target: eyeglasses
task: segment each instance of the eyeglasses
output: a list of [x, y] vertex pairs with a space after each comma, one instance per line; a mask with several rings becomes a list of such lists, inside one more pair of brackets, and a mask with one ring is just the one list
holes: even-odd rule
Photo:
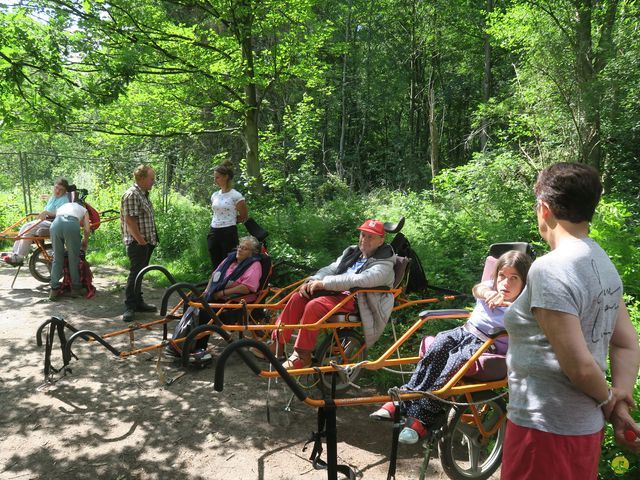
[[251, 251], [252, 249], [252, 247], [250, 246], [245, 246], [239, 245], [237, 248], [237, 250], [247, 250]]

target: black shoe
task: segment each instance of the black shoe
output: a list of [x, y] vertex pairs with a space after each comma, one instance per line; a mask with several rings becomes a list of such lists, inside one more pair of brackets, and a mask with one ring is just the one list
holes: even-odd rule
[[125, 322], [131, 322], [134, 320], [135, 314], [134, 310], [130, 308], [127, 308], [123, 314], [122, 316], [122, 320]]
[[157, 309], [155, 305], [149, 304], [142, 302], [135, 307], [135, 312], [156, 312]]

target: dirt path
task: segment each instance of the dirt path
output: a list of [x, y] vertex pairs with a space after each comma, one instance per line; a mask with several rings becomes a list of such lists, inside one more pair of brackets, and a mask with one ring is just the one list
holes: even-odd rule
[[[99, 294], [93, 299], [65, 299], [54, 303], [47, 301], [47, 288], [22, 271], [14, 287], [10, 288], [14, 270], [0, 267], [0, 479], [326, 479], [326, 471], [315, 471], [307, 459], [310, 451], [302, 452], [302, 446], [316, 427], [316, 411], [294, 399], [291, 413], [285, 414], [282, 408], [288, 397], [281, 384], [273, 390], [270, 403], [278, 405], [273, 426], [266, 422], [267, 381], [254, 376], [236, 356], [229, 359], [224, 392], [218, 393], [213, 390], [213, 368], [190, 372], [168, 387], [160, 383], [155, 358], [145, 355], [120, 360], [98, 345], [75, 342], [74, 351], [80, 359], [72, 362], [73, 373], [50, 387], [41, 389], [43, 352], [34, 342], [37, 327], [52, 315], [60, 315], [78, 328], [104, 332], [121, 327], [123, 273], [103, 268], [94, 269]], [[338, 462], [348, 464], [358, 472], [358, 478], [386, 479], [391, 432], [389, 425], [368, 421], [369, 407], [351, 407], [338, 410]], [[417, 479], [422, 457], [422, 446], [401, 447], [396, 479]], [[427, 478], [447, 478], [440, 470], [437, 459], [431, 459]], [[165, 363], [159, 366], [166, 375], [173, 376], [181, 371], [178, 367]], [[137, 336], [144, 343], [154, 343], [160, 334], [146, 332]], [[147, 289], [146, 299], [158, 304], [162, 292]], [[119, 347], [127, 348], [128, 340], [122, 337]], [[223, 346], [218, 339], [215, 350], [222, 351]], [[60, 356], [56, 353], [54, 364], [61, 365]]]

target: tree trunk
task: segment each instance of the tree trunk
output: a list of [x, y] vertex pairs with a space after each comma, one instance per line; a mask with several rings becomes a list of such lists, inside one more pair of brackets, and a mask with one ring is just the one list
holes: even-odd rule
[[576, 64], [581, 113], [583, 119], [579, 124], [580, 161], [592, 165], [599, 170], [601, 159], [600, 132], [600, 102], [599, 93], [594, 83], [596, 79], [593, 62], [592, 13], [591, 0], [576, 1], [577, 14], [576, 35]]
[[259, 161], [259, 145], [257, 88], [254, 80], [255, 74], [254, 68], [252, 32], [253, 18], [253, 12], [250, 0], [242, 3], [238, 12], [243, 12], [242, 18], [239, 22], [237, 29], [241, 46], [246, 75], [249, 80], [244, 87], [246, 109], [244, 115], [244, 122], [243, 137], [246, 149], [246, 156], [247, 174], [250, 180], [252, 192], [260, 194], [263, 190]]
[[[485, 32], [483, 36], [484, 46], [484, 70], [482, 88], [482, 93], [483, 103], [487, 104], [491, 97], [492, 83], [492, 61], [492, 52], [489, 34]], [[488, 140], [488, 121], [484, 115], [481, 122], [481, 132], [480, 136], [481, 150], [485, 151]], [[489, 14], [493, 11], [493, 0], [487, 0], [486, 7], [486, 13]], [[483, 31], [486, 27], [486, 23], [484, 17], [482, 21]]]
[[262, 180], [259, 162], [259, 149], [258, 114], [256, 84], [250, 84], [245, 87], [245, 99], [248, 107], [245, 113], [244, 138], [246, 150], [246, 154], [247, 174], [251, 181], [252, 189], [255, 193], [261, 193], [263, 189]]
[[431, 145], [430, 152], [430, 161], [432, 178], [435, 178], [439, 172], [439, 147], [440, 139], [437, 121], [436, 106], [435, 83], [435, 76], [433, 70], [429, 80], [429, 128]]
[[[341, 95], [341, 112], [340, 133], [338, 157], [336, 161], [336, 172], [339, 178], [344, 179], [345, 175], [344, 158], [345, 160], [345, 148], [347, 124], [347, 64], [348, 56], [346, 52], [344, 52], [342, 60]], [[351, 13], [352, 3], [351, 0], [348, 5], [348, 9], [347, 18], [345, 24], [345, 43], [349, 44], [351, 35], [350, 34]]]

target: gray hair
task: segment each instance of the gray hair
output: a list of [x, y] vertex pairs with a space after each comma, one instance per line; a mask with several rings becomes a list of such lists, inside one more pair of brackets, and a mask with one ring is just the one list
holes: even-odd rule
[[261, 249], [261, 245], [258, 239], [253, 236], [249, 235], [239, 239], [239, 244], [245, 243], [245, 242], [250, 244], [252, 251], [252, 255], [256, 255], [260, 253]]

